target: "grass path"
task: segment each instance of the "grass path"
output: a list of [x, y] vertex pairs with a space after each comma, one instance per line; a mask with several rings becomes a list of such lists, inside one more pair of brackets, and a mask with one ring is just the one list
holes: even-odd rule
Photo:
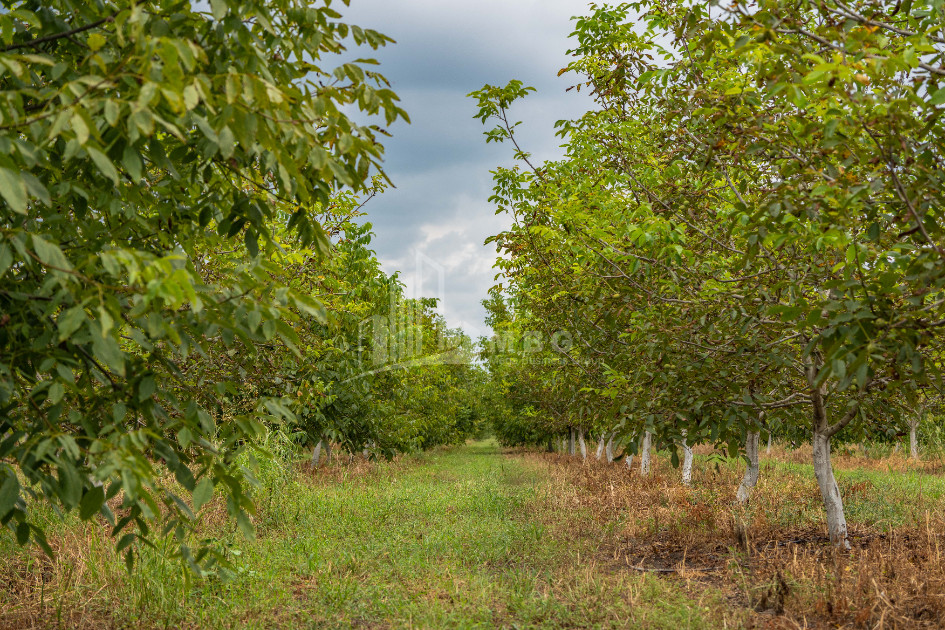
[[138, 573], [129, 578], [102, 540], [98, 550], [76, 558], [72, 583], [62, 583], [58, 611], [44, 610], [44, 619], [61, 618], [63, 626], [240, 627], [367, 627], [371, 628], [610, 627], [680, 628], [706, 627], [696, 611], [705, 610], [659, 579], [594, 564], [598, 527], [580, 507], [561, 504], [568, 496], [537, 468], [520, 459], [503, 455], [493, 443], [481, 443], [378, 465], [366, 474], [348, 474], [343, 466], [314, 476], [287, 474], [262, 503], [257, 538], [250, 542], [231, 532], [220, 534], [229, 544], [238, 575], [232, 580], [205, 580], [187, 589], [174, 565], [146, 557]]
[[[559, 494], [547, 479], [521, 461], [502, 455], [494, 444], [482, 443], [424, 456], [409, 464], [385, 465], [368, 477], [302, 489], [280, 513], [294, 515], [286, 522], [264, 526], [260, 540], [243, 551], [242, 565], [254, 573], [227, 586], [227, 597], [206, 597], [201, 623], [214, 624], [232, 614], [251, 625], [269, 626], [272, 622], [315, 627], [529, 627], [626, 627], [628, 623], [642, 627], [689, 627], [697, 624], [685, 604], [658, 580], [598, 570], [586, 561], [596, 542], [593, 538], [573, 540], [568, 532], [591, 531], [582, 514], [547, 503]], [[270, 537], [264, 533], [269, 527], [279, 527]], [[648, 599], [645, 612], [636, 605]]]

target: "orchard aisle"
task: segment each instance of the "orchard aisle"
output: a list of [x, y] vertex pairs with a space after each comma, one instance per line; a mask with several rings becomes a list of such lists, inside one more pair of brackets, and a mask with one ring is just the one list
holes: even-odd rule
[[44, 592], [30, 579], [42, 558], [11, 550], [0, 580], [10, 583], [0, 602], [0, 628], [60, 627], [81, 628], [137, 627], [232, 628], [379, 628], [606, 627], [687, 628], [712, 627], [698, 616], [719, 605], [703, 593], [698, 604], [688, 599], [674, 583], [629, 571], [598, 550], [604, 527], [576, 499], [579, 488], [557, 473], [560, 467], [532, 456], [506, 455], [491, 441], [378, 463], [334, 463], [313, 473], [306, 465], [292, 470], [272, 463], [257, 471], [260, 482], [255, 540], [245, 540], [225, 518], [222, 503], [216, 498], [200, 534], [223, 539], [236, 574], [228, 581], [212, 576], [186, 585], [178, 564], [147, 551], [134, 575], [127, 574], [100, 526], [68, 522], [52, 534], [60, 559], [46, 572]]
[[[245, 561], [258, 567], [273, 559], [265, 571], [244, 585], [261, 590], [244, 601], [278, 601], [276, 619], [262, 606], [239, 615], [248, 620], [257, 616], [262, 626], [276, 621], [286, 625], [394, 627], [586, 627], [689, 627], [702, 625], [691, 618], [688, 605], [656, 579], [601, 569], [587, 561], [598, 537], [574, 538], [575, 532], [594, 533], [594, 527], [579, 510], [565, 509], [554, 501], [560, 494], [551, 479], [514, 456], [506, 456], [493, 442], [482, 442], [455, 449], [443, 450], [393, 464], [380, 464], [375, 472], [359, 477], [332, 481], [319, 482], [298, 505], [298, 521], [258, 547]], [[291, 585], [283, 582], [291, 574]]]

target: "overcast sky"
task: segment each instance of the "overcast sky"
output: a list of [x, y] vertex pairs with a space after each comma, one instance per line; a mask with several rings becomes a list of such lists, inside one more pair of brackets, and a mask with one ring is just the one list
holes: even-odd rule
[[538, 89], [512, 111], [514, 119], [526, 121], [520, 128], [523, 148], [542, 160], [560, 156], [560, 140], [554, 136], [554, 121], [579, 116], [591, 106], [585, 95], [565, 90], [573, 82], [568, 75], [558, 78], [556, 73], [570, 61], [565, 53], [571, 46], [572, 16], [583, 14], [588, 4], [582, 0], [351, 0], [351, 7], [339, 6], [345, 21], [392, 36], [398, 42], [375, 54], [413, 124], [396, 123], [390, 130], [395, 137], [386, 140], [385, 170], [397, 186], [364, 206], [376, 234], [373, 245], [387, 273], [399, 271], [409, 296], [441, 297], [441, 310], [451, 327], [461, 327], [474, 337], [487, 331], [480, 302], [494, 283], [495, 247], [482, 244], [487, 237], [501, 231], [510, 221], [487, 202], [492, 187], [490, 169], [511, 163], [511, 146], [485, 143], [484, 126], [474, 118], [476, 103], [465, 95], [487, 84], [504, 85], [514, 77]]

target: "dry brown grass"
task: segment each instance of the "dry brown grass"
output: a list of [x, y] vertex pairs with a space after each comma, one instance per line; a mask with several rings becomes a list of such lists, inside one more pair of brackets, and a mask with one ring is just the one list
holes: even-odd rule
[[50, 536], [49, 542], [55, 554], [55, 559], [51, 559], [38, 549], [32, 548], [17, 556], [5, 558], [0, 568], [0, 629], [63, 628], [112, 628], [109, 611], [103, 593], [112, 580], [104, 580], [105, 585], [91, 589], [88, 584], [102, 584], [104, 573], [114, 571], [115, 561], [102, 552], [111, 547], [107, 528], [92, 524], [81, 524], [71, 528], [64, 534]]
[[[611, 465], [550, 454], [516, 453], [557, 481], [556, 487], [564, 489], [561, 504], [588, 510], [601, 532], [595, 560], [607, 570], [651, 573], [682, 583], [696, 600], [708, 590], [721, 590], [730, 606], [717, 611], [719, 625], [771, 628], [945, 628], [945, 521], [940, 504], [917, 499], [910, 507], [915, 525], [900, 527], [885, 533], [877, 527], [851, 522], [851, 551], [838, 550], [829, 544], [815, 481], [800, 474], [775, 472], [763, 465], [760, 481], [747, 508], [732, 504], [741, 473], [726, 466], [697, 469], [691, 489], [680, 485], [679, 472], [657, 457], [649, 478], [628, 473], [623, 463]], [[868, 468], [874, 460], [854, 455], [839, 457], [838, 467]], [[914, 470], [912, 461], [877, 461], [875, 470]], [[846, 488], [846, 495], [871, 492], [867, 483]], [[796, 510], [795, 522], [785, 525], [784, 512]], [[787, 458], [801, 463], [804, 453], [791, 452]], [[575, 538], [589, 533], [574, 531]]]
[[[920, 471], [930, 473], [940, 473], [945, 472], [943, 460], [937, 458], [913, 460], [905, 449], [879, 457], [870, 456], [863, 445], [850, 444], [833, 448], [832, 459], [835, 469], [855, 469], [888, 472]], [[804, 444], [795, 449], [786, 448], [782, 445], [774, 445], [769, 456], [777, 461], [801, 464], [810, 464], [812, 460], [812, 445]], [[706, 454], [712, 451], [711, 447], [701, 446], [693, 450]]]

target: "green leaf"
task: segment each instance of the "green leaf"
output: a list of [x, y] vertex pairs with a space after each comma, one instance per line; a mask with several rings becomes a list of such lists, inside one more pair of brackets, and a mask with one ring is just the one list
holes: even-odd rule
[[5, 478], [0, 488], [0, 519], [5, 518], [15, 507], [19, 495], [20, 485], [15, 475], [7, 467], [4, 471]]
[[932, 95], [929, 101], [930, 105], [939, 105], [945, 103], [945, 86], [935, 91]]
[[60, 381], [54, 381], [48, 391], [48, 398], [52, 404], [56, 404], [60, 402], [64, 396], [65, 390], [63, 383]]
[[87, 319], [84, 308], [81, 306], [77, 306], [64, 311], [57, 321], [57, 326], [59, 334], [59, 342], [69, 339], [82, 325]]
[[255, 529], [246, 512], [241, 510], [237, 516], [237, 525], [244, 537], [249, 540], [255, 540]]
[[236, 146], [236, 141], [233, 133], [228, 126], [225, 126], [219, 131], [218, 138], [221, 155], [227, 159], [233, 156]]
[[12, 249], [8, 243], [0, 242], [0, 279], [12, 265], [13, 261], [13, 253]]
[[210, 0], [211, 9], [214, 19], [218, 20], [222, 20], [226, 15], [228, 11], [228, 8], [225, 0]]
[[102, 48], [107, 41], [105, 37], [99, 33], [91, 33], [87, 39], [87, 44], [92, 51], [96, 52]]
[[197, 512], [212, 499], [212, 496], [214, 487], [213, 480], [208, 477], [204, 477], [197, 485], [192, 494], [194, 511]]
[[89, 519], [99, 512], [105, 501], [105, 493], [103, 487], [99, 486], [94, 486], [84, 494], [79, 505], [79, 511], [80, 519], [84, 521]]
[[244, 242], [251, 257], [255, 258], [259, 255], [258, 234], [254, 228], [250, 227], [244, 232]]
[[23, 172], [21, 175], [26, 183], [28, 195], [40, 201], [47, 206], [51, 206], [52, 202], [50, 194], [48, 190], [42, 182], [35, 176], [27, 172]]
[[45, 532], [39, 527], [31, 525], [30, 526], [34, 540], [37, 542], [49, 558], [54, 558], [55, 555], [45, 536]]
[[138, 151], [133, 146], [128, 146], [123, 150], [122, 161], [122, 165], [134, 181], [140, 180], [143, 175], [143, 164]]
[[86, 149], [90, 157], [103, 175], [112, 181], [114, 185], [119, 185], [119, 175], [117, 170], [112, 162], [105, 154], [95, 147], [89, 146]]
[[142, 378], [138, 385], [138, 397], [139, 403], [149, 399], [156, 393], [157, 389], [156, 383], [154, 377], [150, 376]]
[[136, 537], [136, 533], [129, 533], [124, 535], [119, 540], [119, 541], [116, 545], [116, 552], [120, 553], [122, 551], [131, 545], [134, 541]]
[[59, 498], [67, 509], [72, 509], [78, 506], [82, 498], [83, 485], [74, 464], [70, 462], [60, 461], [58, 466], [59, 492]]
[[331, 159], [328, 163], [329, 169], [337, 181], [348, 186], [354, 186], [354, 182], [351, 177], [347, 169], [341, 164]]
[[321, 322], [325, 322], [327, 313], [324, 305], [316, 299], [308, 295], [302, 294], [294, 294], [294, 299], [296, 307], [303, 312], [314, 317]]
[[90, 129], [83, 116], [77, 111], [73, 115], [70, 121], [70, 125], [73, 131], [76, 135], [76, 138], [80, 145], [86, 145], [90, 136]]
[[92, 351], [95, 358], [120, 376], [125, 376], [125, 355], [121, 350], [116, 340], [111, 336], [103, 336], [96, 334], [93, 337]]
[[25, 214], [27, 208], [27, 189], [25, 180], [17, 173], [9, 169], [0, 167], [0, 195], [15, 213]]
[[32, 237], [32, 242], [33, 248], [37, 257], [42, 263], [48, 267], [63, 271], [72, 271], [72, 267], [65, 257], [60, 248], [56, 245], [47, 241], [35, 233]]
[[24, 546], [29, 542], [30, 534], [30, 525], [25, 521], [19, 523], [16, 528], [16, 536], [17, 542], [20, 546]]

